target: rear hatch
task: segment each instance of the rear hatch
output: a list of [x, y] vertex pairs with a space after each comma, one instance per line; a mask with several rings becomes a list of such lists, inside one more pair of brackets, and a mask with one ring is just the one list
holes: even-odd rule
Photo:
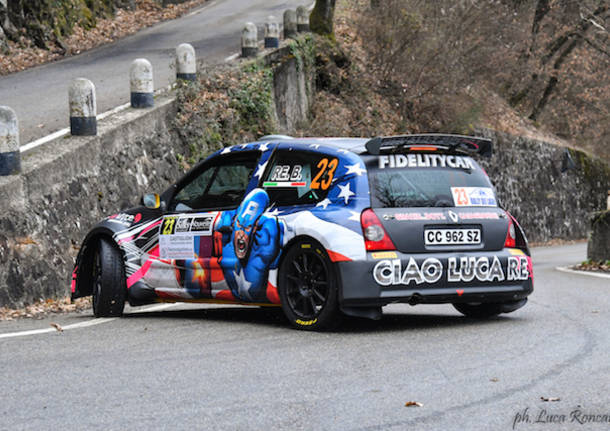
[[495, 191], [484, 170], [471, 157], [445, 154], [413, 153], [407, 155], [399, 154], [365, 156], [369, 177], [371, 206], [398, 251], [405, 253], [413, 253], [459, 251], [490, 251], [501, 250], [504, 245], [509, 223], [506, 213], [498, 207]]

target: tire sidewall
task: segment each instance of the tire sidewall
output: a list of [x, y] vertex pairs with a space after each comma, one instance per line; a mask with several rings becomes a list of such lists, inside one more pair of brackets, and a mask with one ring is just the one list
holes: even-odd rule
[[[93, 296], [93, 312], [96, 317], [122, 316], [123, 311], [127, 294], [123, 261], [121, 252], [115, 244], [106, 238], [99, 238], [96, 253], [99, 254], [101, 277], [101, 288], [98, 288], [97, 281], [97, 274], [94, 275], [93, 281], [94, 285], [92, 290]], [[94, 255], [94, 260], [98, 257]]]
[[[330, 329], [334, 327], [339, 323], [340, 315], [338, 308], [338, 283], [334, 266], [324, 248], [315, 240], [302, 239], [297, 241], [288, 249], [279, 269], [278, 284], [278, 290], [281, 302], [283, 312], [292, 325], [299, 329], [312, 331], [317, 330]], [[308, 250], [318, 255], [321, 259], [324, 265], [328, 282], [328, 293], [326, 302], [318, 315], [313, 319], [309, 320], [305, 320], [294, 312], [288, 301], [286, 291], [287, 284], [286, 277], [286, 267], [297, 256], [301, 253], [301, 250]]]

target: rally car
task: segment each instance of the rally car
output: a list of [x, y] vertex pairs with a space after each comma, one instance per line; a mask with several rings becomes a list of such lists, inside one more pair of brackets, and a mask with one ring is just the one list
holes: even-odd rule
[[72, 298], [92, 295], [95, 316], [121, 316], [126, 301], [135, 306], [157, 302], [212, 302], [280, 306], [291, 324], [300, 329], [322, 329], [335, 325], [343, 314], [380, 319], [382, 306], [394, 303], [449, 303], [466, 316], [487, 317], [514, 311], [524, 305], [533, 289], [532, 263], [526, 237], [516, 220], [500, 206], [489, 177], [471, 156], [490, 156], [493, 144], [488, 139], [455, 135], [428, 134], [372, 138], [295, 138], [268, 135], [257, 142], [223, 148], [202, 161], [162, 194], [145, 194], [141, 206], [109, 216], [88, 233], [79, 252], [73, 274]]

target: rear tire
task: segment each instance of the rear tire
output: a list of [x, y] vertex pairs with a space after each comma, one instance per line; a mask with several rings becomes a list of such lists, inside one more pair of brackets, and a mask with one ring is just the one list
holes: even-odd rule
[[118, 248], [109, 240], [105, 238], [100, 238], [93, 259], [93, 310], [95, 317], [103, 317], [122, 316], [126, 298], [126, 287], [122, 255]]
[[278, 288], [283, 311], [290, 322], [296, 328], [304, 330], [320, 330], [333, 328], [340, 322], [342, 315], [338, 307], [337, 280], [332, 263], [323, 247], [314, 241], [303, 240], [296, 243], [287, 251], [279, 271]]
[[456, 310], [468, 317], [477, 318], [488, 318], [496, 316], [502, 313], [502, 303], [481, 303], [477, 304], [467, 303], [454, 303], [453, 305]]

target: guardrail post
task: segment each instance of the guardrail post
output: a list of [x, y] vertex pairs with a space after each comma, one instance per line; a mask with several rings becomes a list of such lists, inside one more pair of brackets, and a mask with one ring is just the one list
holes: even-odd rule
[[256, 25], [248, 21], [242, 31], [241, 43], [242, 49], [242, 57], [249, 57], [256, 56], [258, 52], [258, 35]]
[[154, 106], [154, 96], [153, 73], [153, 69], [151, 63], [142, 57], [133, 61], [130, 68], [130, 79], [131, 101], [131, 106], [134, 108], [148, 108]]
[[295, 10], [288, 9], [284, 13], [283, 17], [284, 31], [284, 39], [292, 38], [296, 37], [297, 33], [297, 15]]
[[188, 81], [196, 81], [196, 55], [193, 46], [187, 43], [182, 43], [176, 49], [176, 78]]
[[76, 136], [92, 136], [97, 134], [96, 105], [96, 99], [95, 86], [90, 80], [83, 78], [75, 78], [72, 82], [69, 88], [69, 102], [71, 135]]
[[309, 23], [309, 14], [307, 9], [303, 6], [299, 6], [296, 10], [297, 20], [297, 32], [307, 32], [310, 30]]
[[265, 25], [265, 37], [264, 44], [265, 48], [279, 48], [279, 35], [280, 31], [279, 29], [279, 25], [274, 16], [269, 16]]
[[15, 111], [7, 106], [0, 106], [0, 176], [16, 175], [21, 172], [21, 163], [19, 145], [19, 135], [18, 120]]

